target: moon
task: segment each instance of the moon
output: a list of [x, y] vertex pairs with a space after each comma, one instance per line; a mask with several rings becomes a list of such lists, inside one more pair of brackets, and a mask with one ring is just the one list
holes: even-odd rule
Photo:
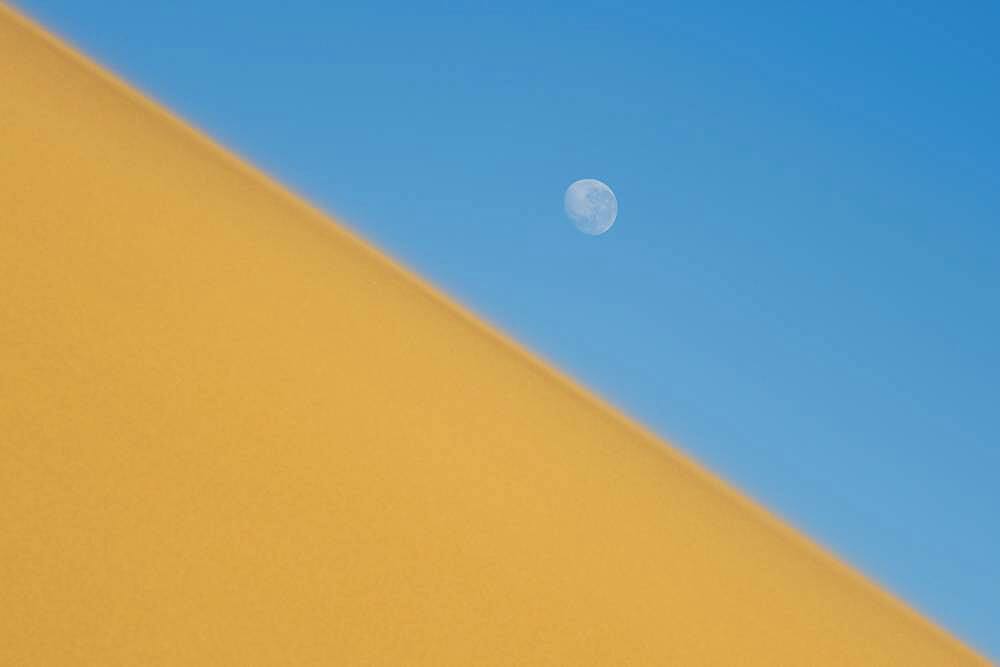
[[582, 179], [574, 182], [567, 188], [564, 197], [565, 210], [567, 215], [580, 232], [590, 235], [600, 235], [608, 231], [616, 220], [618, 207], [617, 200], [611, 188], [601, 181], [594, 179]]

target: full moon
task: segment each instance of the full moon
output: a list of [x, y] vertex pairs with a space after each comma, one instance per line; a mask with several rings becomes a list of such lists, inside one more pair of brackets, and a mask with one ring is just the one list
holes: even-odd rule
[[582, 179], [574, 182], [567, 188], [564, 198], [565, 211], [578, 230], [589, 235], [599, 235], [608, 231], [615, 221], [617, 214], [617, 200], [612, 190], [604, 183], [595, 179]]

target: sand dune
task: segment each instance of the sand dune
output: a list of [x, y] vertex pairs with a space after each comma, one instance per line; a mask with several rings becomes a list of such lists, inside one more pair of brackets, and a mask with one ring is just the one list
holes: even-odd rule
[[0, 665], [302, 664], [554, 664], [962, 665], [985, 661], [678, 453], [456, 306], [373, 248], [8, 9], [0, 12]]

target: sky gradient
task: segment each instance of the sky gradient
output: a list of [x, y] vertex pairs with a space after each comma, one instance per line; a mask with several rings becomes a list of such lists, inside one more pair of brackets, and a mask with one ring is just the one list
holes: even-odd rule
[[[631, 7], [515, 4], [457, 12], [445, 6], [297, 2], [283, 9], [265, 2], [101, 3], [97, 8], [66, 0], [19, 0], [13, 3], [239, 154], [244, 156], [671, 441], [922, 611], [994, 658], [1000, 656], [1000, 521], [998, 391], [1000, 272], [995, 257], [1000, 206], [1000, 50], [995, 39], [997, 5], [968, 3], [960, 11], [928, 3], [902, 10], [885, 3], [847, 5], [826, 11], [775, 2], [751, 12], [717, 3]], [[579, 234], [562, 212], [563, 190], [580, 177], [608, 182], [619, 198], [619, 218], [609, 233], [597, 238]]]

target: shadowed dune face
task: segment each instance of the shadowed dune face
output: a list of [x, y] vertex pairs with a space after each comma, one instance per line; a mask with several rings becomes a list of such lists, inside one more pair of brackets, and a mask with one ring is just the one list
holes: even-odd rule
[[735, 664], [977, 664], [976, 656], [657, 441], [463, 313], [360, 241], [0, 7], [0, 591], [0, 664]]

